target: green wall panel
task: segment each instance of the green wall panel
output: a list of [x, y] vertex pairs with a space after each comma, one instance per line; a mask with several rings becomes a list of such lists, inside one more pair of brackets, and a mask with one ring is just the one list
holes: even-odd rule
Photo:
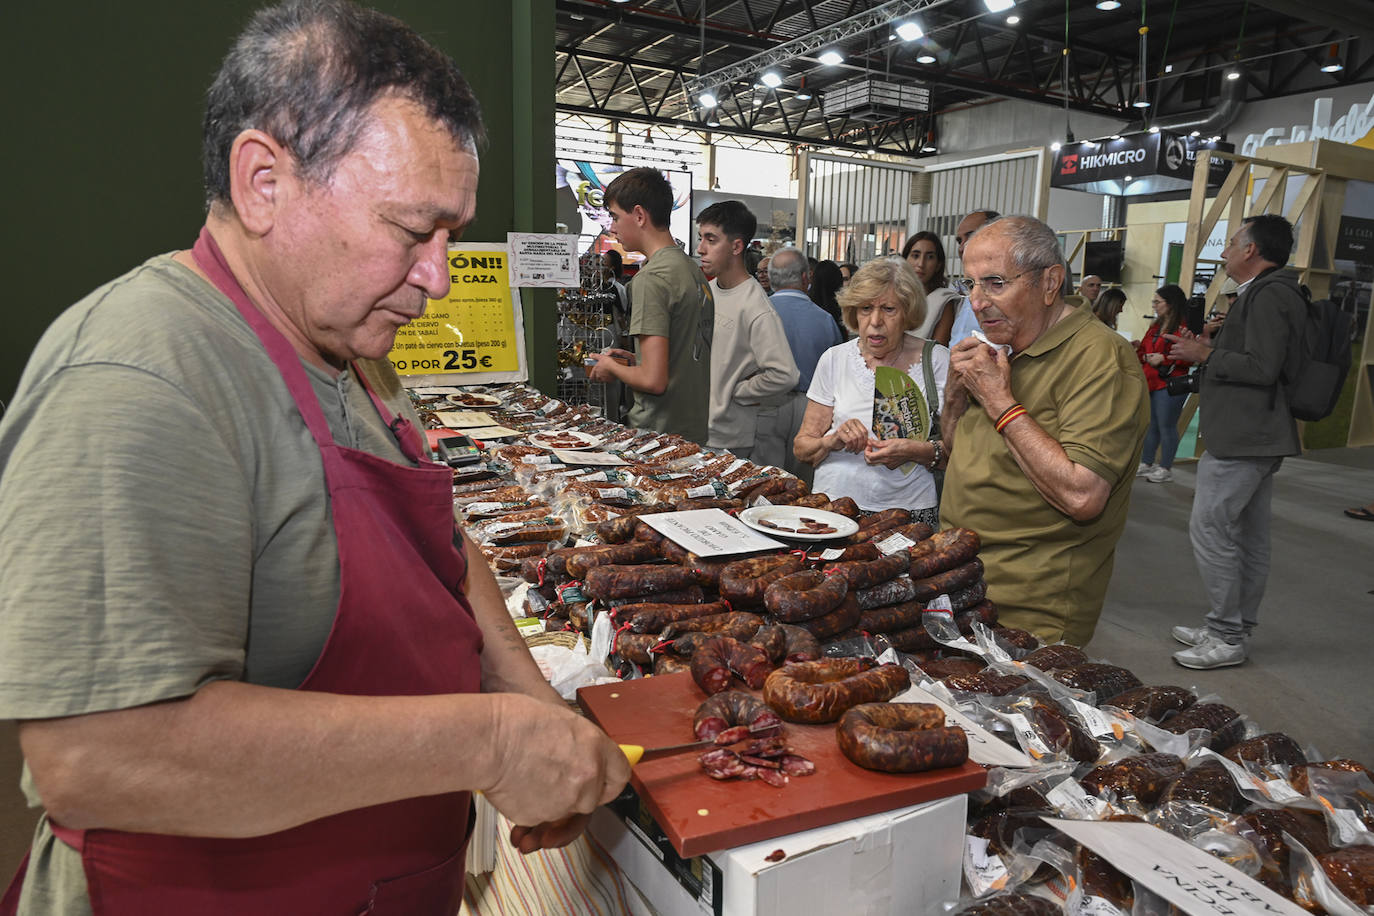
[[[34, 343], [57, 314], [90, 290], [157, 253], [189, 246], [203, 218], [199, 142], [203, 95], [231, 39], [258, 4], [232, 0], [211, 4], [127, 0], [121, 4], [19, 4], [6, 11], [7, 48], [0, 69], [6, 88], [8, 123], [3, 149], [6, 213], [4, 332], [0, 334], [0, 400], [9, 400]], [[376, 0], [375, 6], [403, 18], [458, 61], [482, 101], [492, 142], [483, 159], [476, 221], [467, 235], [472, 240], [503, 240], [507, 231], [553, 231], [553, 0], [434, 2], [430, 0]], [[531, 348], [531, 364], [546, 389], [553, 377], [551, 297], [539, 314], [526, 314], [529, 336], [550, 341], [543, 353]]]

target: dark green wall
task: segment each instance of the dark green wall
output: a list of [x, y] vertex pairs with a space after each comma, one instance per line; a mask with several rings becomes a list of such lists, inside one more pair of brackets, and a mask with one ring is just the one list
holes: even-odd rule
[[[6, 12], [7, 49], [0, 64], [8, 112], [1, 164], [6, 181], [5, 318], [0, 337], [0, 399], [8, 402], [35, 342], [56, 315], [87, 292], [156, 253], [189, 246], [204, 216], [198, 146], [203, 94], [231, 40], [259, 3], [228, 0], [214, 4], [128, 0], [120, 4], [17, 4]], [[458, 0], [373, 0], [372, 4], [407, 21], [457, 60], [482, 101], [492, 142], [483, 159], [476, 221], [467, 234], [468, 239], [503, 241], [507, 231], [553, 231], [553, 0]], [[540, 387], [551, 386], [553, 323], [545, 307], [542, 322], [527, 313], [532, 360], [546, 370]]]

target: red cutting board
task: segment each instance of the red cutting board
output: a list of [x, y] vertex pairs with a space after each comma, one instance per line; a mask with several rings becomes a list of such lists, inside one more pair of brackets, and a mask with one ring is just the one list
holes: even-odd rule
[[[983, 768], [973, 763], [917, 774], [889, 774], [862, 769], [843, 756], [835, 740], [834, 725], [800, 725], [785, 722], [783, 732], [790, 745], [817, 765], [813, 776], [792, 777], [788, 786], [778, 789], [758, 780], [713, 780], [700, 768], [696, 751], [639, 763], [632, 771], [631, 783], [680, 856], [687, 858], [983, 788], [987, 776]], [[579, 689], [577, 697], [582, 708], [616, 743], [656, 747], [693, 741], [692, 719], [705, 696], [686, 672]]]

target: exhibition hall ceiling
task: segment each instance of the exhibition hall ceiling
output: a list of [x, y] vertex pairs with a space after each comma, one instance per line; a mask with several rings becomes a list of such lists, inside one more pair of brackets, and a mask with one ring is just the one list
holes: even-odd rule
[[1018, 99], [1141, 123], [1214, 108], [1229, 92], [1251, 101], [1374, 79], [1374, 25], [1345, 0], [1146, 0], [832, 0], [556, 0], [556, 106], [560, 112], [612, 118], [641, 125], [663, 124], [816, 146], [934, 155], [939, 149], [936, 115], [998, 99]]

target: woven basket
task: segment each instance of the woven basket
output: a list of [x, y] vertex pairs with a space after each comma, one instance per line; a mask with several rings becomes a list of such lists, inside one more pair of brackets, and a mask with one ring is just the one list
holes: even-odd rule
[[533, 634], [525, 637], [526, 646], [532, 647], [546, 645], [557, 645], [570, 650], [576, 648], [582, 637], [580, 633], [564, 630], [559, 630]]

